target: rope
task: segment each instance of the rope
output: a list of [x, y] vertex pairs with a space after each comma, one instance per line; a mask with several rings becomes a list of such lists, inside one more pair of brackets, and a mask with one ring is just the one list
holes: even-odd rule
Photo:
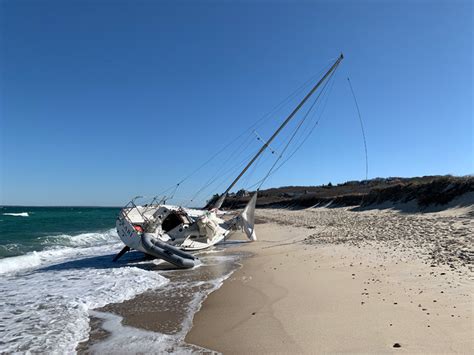
[[366, 138], [364, 127], [359, 107], [353, 88], [350, 80], [349, 77], [347, 79], [354, 101], [357, 111], [359, 119], [361, 129], [363, 138], [365, 153], [365, 159], [366, 167], [365, 176], [365, 180], [368, 180], [368, 168], [369, 170], [368, 163], [368, 154]]

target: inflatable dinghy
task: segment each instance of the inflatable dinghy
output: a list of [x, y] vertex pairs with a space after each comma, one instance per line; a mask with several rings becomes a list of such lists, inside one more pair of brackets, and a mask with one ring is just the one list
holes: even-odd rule
[[195, 266], [198, 260], [198, 258], [190, 254], [183, 251], [178, 248], [163, 242], [154, 237], [153, 234], [145, 233], [141, 236], [142, 241], [142, 245], [146, 252], [147, 253], [158, 258], [160, 258], [180, 268], [191, 268]]

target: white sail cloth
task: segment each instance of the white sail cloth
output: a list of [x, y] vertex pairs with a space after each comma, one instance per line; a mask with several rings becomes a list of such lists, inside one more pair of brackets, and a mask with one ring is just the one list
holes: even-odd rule
[[242, 211], [240, 220], [241, 226], [243, 230], [247, 236], [251, 241], [256, 241], [257, 239], [254, 226], [255, 214], [255, 210], [257, 198], [257, 193], [256, 191], [250, 200], [243, 211]]

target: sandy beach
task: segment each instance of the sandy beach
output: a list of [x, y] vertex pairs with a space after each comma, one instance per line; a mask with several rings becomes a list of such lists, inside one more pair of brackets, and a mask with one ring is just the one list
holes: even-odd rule
[[411, 353], [473, 353], [473, 326], [472, 231], [474, 226], [471, 208], [451, 209], [435, 213], [405, 213], [390, 209], [377, 209], [354, 212], [347, 208], [314, 208], [294, 211], [273, 209], [257, 211], [259, 242], [245, 245], [242, 249], [253, 253], [253, 257], [246, 259], [243, 267], [232, 275], [221, 288], [207, 298], [194, 318], [192, 331], [186, 337], [187, 342], [224, 353], [380, 353], [400, 351]]
[[[363, 210], [345, 207], [331, 208], [324, 207], [295, 210], [281, 209], [258, 209], [256, 216], [258, 241], [253, 243], [233, 243], [208, 255], [202, 255], [203, 267], [190, 270], [166, 270], [166, 265], [156, 268], [173, 284], [196, 285], [182, 293], [178, 288], [150, 291], [126, 302], [109, 305], [91, 315], [91, 333], [88, 341], [81, 343], [77, 350], [81, 353], [128, 352], [153, 352], [154, 345], [168, 342], [167, 351], [206, 352], [210, 350], [228, 354], [261, 353], [372, 353], [402, 352], [409, 353], [473, 353], [473, 231], [474, 226], [473, 209], [464, 196], [463, 208], [453, 208], [417, 214], [406, 205], [396, 209], [385, 206]], [[107, 317], [100, 319], [103, 314], [114, 314], [123, 318], [112, 319], [113, 327], [106, 328]], [[233, 256], [235, 261], [224, 265], [211, 258]], [[219, 280], [220, 275], [230, 275], [218, 282], [207, 280]], [[199, 299], [192, 295], [200, 291]]]

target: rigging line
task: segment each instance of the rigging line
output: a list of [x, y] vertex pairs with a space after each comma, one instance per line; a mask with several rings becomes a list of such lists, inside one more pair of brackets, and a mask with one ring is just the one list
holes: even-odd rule
[[[322, 108], [320, 113], [317, 119], [313, 125], [310, 130], [303, 139], [297, 146], [293, 152], [286, 158], [284, 162], [289, 161], [287, 160], [291, 159], [306, 141], [311, 135], [312, 134], [322, 118], [322, 116], [324, 112], [329, 98], [329, 94], [332, 90], [335, 80], [333, 80], [328, 86], [327, 90], [324, 92], [322, 102]], [[302, 133], [306, 132], [308, 127], [306, 127], [305, 131]]]
[[311, 76], [304, 82], [292, 93], [286, 97], [283, 101], [278, 104], [270, 111], [266, 114], [262, 116], [259, 120], [249, 127], [244, 133], [247, 132], [255, 127], [263, 121], [269, 118], [273, 113], [277, 112], [286, 104], [299, 94], [303, 90], [312, 83], [313, 79], [320, 77], [322, 73], [326, 72], [329, 68], [334, 60], [332, 59], [325, 62], [327, 63], [325, 67], [317, 73]]
[[280, 125], [277, 130], [273, 132], [273, 133], [266, 143], [266, 144], [262, 146], [254, 157], [249, 161], [245, 167], [232, 182], [221, 195], [212, 208], [219, 208], [222, 204], [226, 197], [228, 193], [233, 187], [241, 178], [251, 166], [260, 155], [265, 151], [268, 146], [278, 135], [284, 128], [294, 117], [300, 110], [303, 106], [318, 89], [321, 85], [328, 77], [338, 66], [344, 57], [342, 53], [338, 59], [324, 75], [311, 89], [291, 112], [286, 118]]
[[177, 186], [175, 185], [177, 184], [173, 185], [167, 188], [156, 195], [155, 196], [155, 197], [159, 197], [159, 196], [163, 195], [169, 191], [170, 191]]
[[[253, 132], [256, 137], [257, 141], [263, 142], [263, 144], [266, 144], [266, 141], [260, 136], [256, 130], [253, 130]], [[269, 144], [268, 146], [268, 150], [270, 150], [272, 154], [275, 154], [276, 152]]]
[[[224, 175], [240, 166], [244, 164], [244, 162], [252, 157], [252, 153], [244, 158], [242, 161], [228, 167], [225, 163], [220, 165], [220, 166], [210, 178], [206, 180], [206, 181], [191, 198], [188, 203], [192, 202], [207, 188], [211, 185], [217, 180]], [[252, 136], [248, 135], [247, 137], [243, 139], [242, 143], [233, 150], [228, 157], [225, 158], [226, 161], [234, 161], [238, 159], [250, 146], [253, 142]], [[214, 157], [218, 155], [223, 151], [221, 151], [206, 162], [206, 164], [210, 162]], [[224, 173], [220, 173], [226, 168], [228, 168]], [[238, 138], [242, 136], [245, 132], [238, 137]], [[230, 145], [228, 144], [226, 148]]]
[[[224, 151], [232, 144], [244, 135], [247, 131], [248, 130], [246, 130], [228, 143], [222, 148], [215, 153], [207, 160], [196, 169], [181, 180], [178, 184], [180, 184], [188, 179], [199, 171], [205, 166], [218, 156], [220, 154]], [[242, 142], [242, 144], [238, 146], [236, 150], [234, 152], [238, 150], [243, 144]]]
[[258, 158], [255, 163], [250, 169], [248, 175], [245, 179], [243, 183], [241, 184], [242, 188], [246, 188], [250, 182], [251, 178], [254, 174], [256, 170], [257, 166], [261, 166], [272, 158], [274, 157], [275, 153], [278, 153], [283, 147], [286, 140], [292, 135], [292, 131], [290, 131], [282, 140], [278, 145], [277, 149], [274, 150], [274, 149], [269, 146], [267, 146], [271, 149], [268, 151], [272, 154], [267, 154], [266, 158], [264, 156], [266, 152], [265, 152], [260, 156]]
[[255, 151], [253, 152], [231, 168], [226, 171], [225, 175], [219, 177], [214, 180], [213, 183], [220, 180], [223, 180], [217, 183], [219, 184], [213, 189], [218, 190], [219, 190], [222, 185], [226, 183], [227, 179], [231, 176], [236, 174], [234, 173], [243, 169], [241, 168], [248, 162], [249, 158], [250, 158], [255, 155]]
[[[245, 159], [239, 163], [232, 165], [222, 174], [221, 175], [221, 171], [225, 169], [227, 165], [223, 164], [219, 167], [219, 168], [200, 188], [192, 197], [190, 201], [188, 202], [191, 202], [203, 191], [208, 187], [214, 183], [219, 177], [220, 176], [227, 174], [230, 170], [235, 170], [237, 166], [239, 166], [243, 164], [248, 157], [245, 157]], [[247, 143], [245, 147], [238, 153], [236, 158], [246, 151], [252, 142], [251, 138]], [[242, 148], [240, 147], [232, 153], [231, 157], [227, 158], [229, 162], [238, 149]], [[248, 136], [247, 139], [252, 137]]]
[[[233, 161], [234, 161], [244, 153], [252, 143], [253, 142], [252, 137], [251, 135], [248, 135], [243, 141], [240, 146], [239, 146], [226, 158], [226, 162]], [[204, 185], [206, 185], [209, 181], [213, 180], [216, 176], [220, 174], [222, 170], [226, 168], [226, 163], [225, 163], [220, 165], [220, 166], [215, 172], [207, 181]]]
[[[248, 175], [243, 183], [241, 185], [243, 190], [245, 188], [246, 184], [248, 184], [252, 175], [253, 175], [256, 170], [257, 166], [265, 160], [266, 159], [262, 159], [264, 155], [263, 153], [256, 161], [254, 165], [250, 170]], [[234, 200], [228, 208], [231, 209], [233, 209], [237, 203], [237, 199], [234, 199]]]
[[[282, 163], [271, 172], [268, 176], [270, 176], [277, 172], [288, 160], [292, 158], [305, 142], [307, 140], [321, 120], [323, 114], [328, 100], [326, 99], [329, 97], [329, 93], [332, 89], [334, 81], [333, 82], [326, 92], [325, 95], [326, 100], [323, 104], [322, 110], [317, 121], [315, 123], [310, 131], [303, 140], [300, 144]], [[258, 181], [254, 184], [248, 187], [248, 189], [251, 189], [256, 186], [260, 184], [263, 180], [263, 177], [262, 179]]]
[[[316, 110], [312, 111], [310, 120], [308, 120], [308, 124], [303, 129], [300, 136], [296, 142], [295, 140], [295, 146], [298, 147], [304, 142], [306, 137], [312, 133], [319, 122], [327, 104], [329, 96], [329, 91], [330, 93], [334, 84], [334, 80], [328, 82], [327, 88], [325, 87], [320, 100], [321, 103]], [[315, 118], [312, 126], [310, 123], [313, 118]], [[317, 111], [320, 106], [321, 110]]]
[[[315, 77], [319, 76], [326, 68], [315, 74], [312, 76], [302, 84], [282, 101], [248, 128], [215, 153], [207, 160], [196, 169], [182, 179], [175, 185], [173, 185], [159, 193], [158, 195], [161, 195], [172, 189], [174, 187], [177, 189], [181, 184], [199, 171], [208, 164], [231, 145], [245, 134], [266, 120], [270, 118], [272, 114], [278, 112], [281, 108], [295, 97], [306, 87], [313, 81]], [[244, 142], [235, 150], [237, 151], [239, 147], [243, 146]], [[246, 147], [245, 149], [241, 152], [245, 151]], [[231, 156], [234, 154], [232, 152]]]
[[299, 130], [309, 114], [317, 101], [316, 99], [310, 107], [307, 113], [299, 123], [294, 132], [278, 157], [273, 164], [270, 169], [262, 180], [257, 190], [258, 191], [269, 176], [274, 168], [285, 152], [293, 140]]
[[322, 118], [324, 112], [329, 98], [329, 94], [332, 90], [335, 80], [333, 80], [328, 86], [327, 90], [324, 94], [324, 99], [321, 112], [318, 118], [315, 122], [311, 129], [304, 138], [294, 151], [289, 155], [282, 164], [289, 160], [296, 153], [311, 135], [312, 134]]
[[[364, 144], [365, 154], [365, 183], [364, 185], [368, 186], [368, 152], [365, 133], [363, 122], [359, 107], [353, 88], [349, 77], [347, 77], [347, 80], [352, 94], [357, 111], [361, 129]], [[362, 194], [362, 197], [359, 203], [359, 209], [362, 209], [364, 205], [366, 197], [368, 196], [368, 192], [364, 193], [366, 194]], [[349, 233], [348, 231], [347, 235], [348, 237], [350, 233], [352, 233], [353, 228], [349, 228]], [[367, 190], [370, 191], [370, 189]]]
[[172, 200], [176, 193], [178, 189], [179, 185], [178, 183], [175, 187], [175, 188], [171, 194], [171, 196], [167, 199]]
[[[200, 166], [192, 172], [186, 176], [176, 184], [165, 190], [162, 193], [172, 189], [174, 186], [175, 190], [173, 192], [172, 197], [182, 183], [188, 179], [200, 170], [214, 159], [232, 144], [246, 133], [265, 121], [270, 118], [272, 114], [278, 112], [285, 105], [289, 102], [295, 97], [317, 77], [322, 72], [327, 68], [325, 68], [318, 73], [312, 76], [296, 89], [293, 93], [288, 96], [260, 119], [239, 135], [214, 154], [206, 161]], [[243, 144], [242, 144], [233, 152], [236, 152]], [[241, 152], [245, 151], [245, 147]], [[231, 156], [235, 154], [232, 152]]]
[[285, 144], [285, 143], [291, 136], [294, 131], [290, 131], [285, 136], [281, 141], [282, 142], [277, 143], [277, 147], [274, 151], [273, 149], [270, 150], [271, 154], [267, 154], [262, 160], [261, 157], [266, 154], [265, 153], [260, 156], [255, 162], [255, 165], [250, 168], [249, 174], [245, 180], [246, 181], [241, 184], [242, 185], [244, 189], [250, 182], [251, 178], [256, 170], [257, 165], [261, 166], [271, 159], [271, 158], [275, 156], [273, 152], [278, 153], [278, 151], [282, 151], [282, 149]]
[[335, 72], [333, 72], [328, 79], [317, 97], [316, 97], [314, 101], [304, 116], [299, 123], [295, 130], [290, 139], [285, 146], [282, 152], [276, 160], [266, 175], [262, 180], [262, 181], [258, 187], [257, 190], [259, 190], [263, 184], [270, 175], [273, 170], [277, 164], [279, 160], [283, 157], [283, 155], [288, 148], [295, 137], [297, 133], [306, 119], [309, 115], [325, 90], [328, 84], [331, 80]]
[[[228, 175], [234, 174], [236, 171], [241, 170], [244, 165], [245, 167], [245, 165], [251, 157], [255, 155], [256, 151], [257, 150], [253, 150], [242, 159], [238, 162], [226, 170], [223, 174]], [[219, 183], [219, 186], [223, 183], [226, 181], [222, 181], [224, 182]], [[221, 177], [222, 179], [222, 174]]]
[[[269, 118], [273, 113], [277, 112], [288, 102], [292, 99], [307, 86], [321, 73], [319, 72], [312, 76], [301, 85], [281, 102], [272, 109], [239, 135], [232, 140], [221, 149], [214, 154], [206, 161], [193, 171], [178, 182], [178, 186], [199, 171], [222, 152], [226, 149], [232, 144], [246, 133], [255, 127], [263, 121]], [[321, 72], [325, 71], [323, 69]]]
[[250, 182], [251, 178], [255, 172], [257, 168], [261, 163], [263, 164], [271, 155], [269, 155], [268, 154], [267, 159], [263, 159], [265, 153], [258, 157], [254, 164], [249, 170], [248, 174], [247, 175], [242, 182], [243, 183], [238, 185], [242, 186], [242, 189]]
[[367, 148], [366, 137], [363, 123], [361, 114], [357, 100], [350, 80], [348, 76], [347, 80], [352, 94], [357, 111], [359, 119], [361, 129], [363, 138], [365, 153], [365, 159], [366, 167], [365, 176], [365, 180], [368, 180], [368, 152]]
[[233, 165], [223, 173], [219, 176], [216, 176], [210, 180], [202, 187], [195, 193], [190, 201], [191, 203], [195, 199], [196, 199], [199, 194], [214, 183], [221, 178], [227, 179], [228, 175], [229, 175], [245, 164], [246, 161], [256, 153], [252, 152], [239, 162]]

